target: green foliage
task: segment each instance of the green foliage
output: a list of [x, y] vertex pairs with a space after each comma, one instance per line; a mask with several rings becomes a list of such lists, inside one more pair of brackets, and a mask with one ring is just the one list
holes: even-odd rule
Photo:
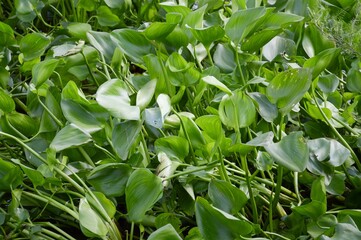
[[361, 220], [359, 199], [361, 180], [361, 146], [360, 21], [361, 3], [356, 0], [301, 1], [297, 0], [263, 1], [250, 0], [216, 1], [209, 0], [191, 1], [93, 0], [66, 1], [60, 0], [18, 0], [2, 2], [0, 8], [0, 239], [177, 239], [360, 239]]

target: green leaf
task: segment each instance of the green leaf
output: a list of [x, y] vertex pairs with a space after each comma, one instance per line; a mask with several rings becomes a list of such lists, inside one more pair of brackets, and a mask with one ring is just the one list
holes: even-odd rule
[[69, 81], [65, 87], [63, 88], [62, 95], [62, 100], [71, 100], [84, 105], [89, 105], [89, 101], [86, 98], [84, 94], [81, 89], [80, 90], [74, 81]]
[[5, 161], [0, 158], [0, 191], [4, 192], [8, 192], [12, 189], [14, 189], [22, 183], [23, 179], [23, 174], [18, 166], [17, 166], [10, 162]]
[[132, 170], [130, 166], [126, 164], [118, 163], [111, 163], [107, 164], [104, 164], [96, 167], [91, 171], [87, 177], [88, 182], [93, 186], [95, 190], [103, 193], [109, 197], [119, 197], [124, 195], [125, 191], [125, 187]]
[[349, 150], [337, 141], [333, 139], [320, 138], [318, 139], [314, 139], [307, 142], [310, 152], [310, 159], [312, 159], [329, 164], [332, 166], [337, 167], [342, 165], [347, 160], [350, 155], [351, 154]]
[[168, 58], [166, 63], [169, 68], [171, 72], [184, 72], [193, 66], [193, 64], [189, 62], [186, 61], [179, 53], [175, 52], [173, 52]]
[[166, 70], [164, 66], [163, 60], [157, 56], [153, 54], [149, 54], [145, 56], [144, 57], [145, 65], [146, 65], [150, 79], [157, 79], [157, 83], [155, 93], [156, 96], [160, 94], [161, 93], [167, 93], [172, 95], [174, 91], [175, 90], [168, 85], [170, 85], [168, 81], [169, 81], [168, 77], [166, 73]]
[[208, 240], [217, 240], [221, 239], [226, 240], [231, 240], [239, 238], [239, 236], [248, 236], [253, 230], [253, 225], [243, 220], [237, 218], [210, 205], [206, 200], [200, 197], [197, 197], [195, 205], [195, 210], [197, 225], [203, 237]]
[[16, 41], [14, 36], [14, 32], [12, 28], [8, 25], [6, 23], [0, 22], [0, 44], [1, 48], [3, 47], [7, 47], [12, 45], [16, 43]]
[[267, 96], [269, 100], [273, 103], [277, 105], [281, 113], [284, 114], [288, 113], [293, 107], [296, 104], [302, 99], [304, 95], [308, 90], [311, 84], [311, 75], [309, 70], [305, 69], [290, 69], [279, 74], [273, 79], [267, 87]]
[[136, 104], [141, 110], [146, 108], [151, 101], [155, 92], [156, 84], [157, 84], [157, 80], [154, 79], [148, 82], [138, 91], [136, 99]]
[[187, 157], [189, 153], [189, 145], [186, 139], [182, 137], [174, 136], [165, 136], [167, 137], [159, 138], [157, 139], [154, 144], [156, 153], [164, 152], [165, 153], [171, 158], [176, 158], [180, 160], [186, 159], [184, 158]]
[[38, 0], [25, 0], [27, 1], [21, 0], [15, 0], [15, 3], [16, 15], [21, 21], [26, 22], [30, 22], [34, 20], [36, 16], [36, 14], [35, 10], [37, 6]]
[[244, 43], [242, 44], [241, 48], [243, 51], [254, 52], [258, 51], [262, 47], [280, 33], [283, 30], [280, 28], [271, 28], [269, 29], [264, 29], [255, 33], [255, 34], [246, 39]]
[[[4, 67], [0, 66], [0, 88], [6, 89], [7, 86], [10, 82], [11, 78], [10, 77], [10, 72], [6, 69]], [[1, 40], [1, 36], [0, 38]]]
[[315, 56], [307, 60], [304, 64], [304, 68], [308, 68], [312, 69], [312, 79], [314, 79], [320, 75], [325, 69], [337, 65], [336, 61], [341, 52], [341, 49], [337, 48], [331, 48], [325, 50], [321, 52]]
[[168, 224], [164, 226], [155, 231], [149, 235], [148, 240], [180, 240], [182, 239], [171, 224]]
[[223, 124], [234, 129], [246, 127], [250, 125], [255, 121], [256, 115], [256, 109], [250, 97], [245, 94], [242, 90], [235, 90], [231, 96], [225, 95], [222, 99], [218, 109], [220, 118]]
[[42, 186], [45, 182], [45, 180], [42, 174], [38, 171], [26, 166], [22, 164], [21, 163], [21, 168], [33, 184], [35, 188], [38, 186]]
[[192, 145], [195, 149], [201, 149], [203, 148], [205, 143], [206, 143], [201, 131], [200, 130], [193, 120], [187, 117], [181, 116], [181, 119], [183, 123], [182, 127], [179, 133], [179, 136], [184, 137], [185, 137], [185, 135], [184, 131], [186, 132], [189, 138]]
[[137, 63], [142, 63], [143, 61], [143, 56], [147, 55], [154, 52], [154, 48], [149, 41], [145, 38], [144, 34], [135, 30], [131, 29], [117, 29], [119, 30], [114, 30], [111, 34], [111, 38], [129, 58], [133, 61]]
[[262, 51], [263, 55], [268, 61], [272, 61], [276, 59], [281, 55], [292, 56], [296, 55], [296, 51], [297, 51], [295, 42], [293, 40], [286, 38], [278, 36], [276, 36], [270, 41], [265, 45], [263, 47]]
[[222, 44], [218, 44], [215, 51], [213, 55], [213, 60], [216, 66], [218, 67], [223, 71], [227, 73], [233, 72], [236, 67], [235, 54], [233, 50], [232, 50], [230, 46]]
[[234, 215], [243, 208], [246, 203], [247, 203], [248, 199], [245, 193], [231, 184], [227, 182], [222, 180], [212, 179], [208, 187], [208, 193], [211, 200], [213, 204], [213, 206], [230, 214]]
[[339, 84], [339, 79], [336, 75], [332, 74], [330, 74], [326, 75], [320, 76], [317, 82], [317, 86], [321, 89], [322, 92], [327, 93], [332, 93], [336, 91]]
[[225, 85], [213, 76], [206, 76], [201, 79], [208, 84], [216, 87], [222, 91], [228, 94], [228, 95], [232, 95], [232, 91]]
[[4, 91], [6, 90], [0, 89], [0, 110], [6, 113], [10, 113], [15, 110], [15, 103], [11, 96], [9, 95], [10, 94]]
[[361, 80], [360, 82], [361, 76], [361, 68], [357, 65], [360, 65], [354, 63], [352, 68], [348, 71], [347, 76], [347, 80], [346, 85], [348, 90], [352, 92], [361, 93]]
[[35, 85], [37, 87], [41, 86], [53, 73], [59, 62], [59, 60], [57, 59], [48, 59], [36, 64], [32, 70], [32, 77], [33, 75], [32, 81]]
[[175, 47], [177, 49], [179, 49], [181, 47], [186, 47], [189, 42], [188, 36], [187, 35], [183, 29], [178, 26], [175, 27], [175, 28], [164, 40], [167, 45]]
[[109, 26], [111, 27], [117, 25], [120, 21], [119, 17], [111, 11], [111, 9], [106, 6], [102, 5], [104, 6], [100, 6], [97, 10], [97, 15], [96, 15], [99, 25], [104, 26]]
[[309, 150], [307, 144], [302, 136], [302, 132], [291, 132], [287, 137], [282, 138], [280, 142], [271, 144], [265, 146], [266, 151], [270, 154], [274, 161], [292, 171], [298, 172], [302, 172], [306, 169], [307, 163], [309, 159]]
[[24, 57], [24, 61], [29, 61], [39, 57], [44, 54], [44, 53], [46, 49], [50, 43], [51, 42], [49, 38], [40, 33], [31, 33], [26, 35], [20, 40], [19, 46], [20, 50]]
[[112, 142], [115, 149], [117, 153], [122, 160], [126, 160], [128, 157], [129, 152], [138, 136], [141, 129], [142, 124], [138, 121], [128, 121], [117, 124], [112, 131]]
[[292, 210], [302, 215], [304, 215], [312, 218], [315, 220], [326, 212], [327, 208], [327, 202], [325, 186], [323, 177], [321, 177], [313, 181], [311, 191], [311, 202], [304, 205], [299, 206], [292, 208]]
[[302, 44], [303, 48], [309, 57], [313, 57], [323, 51], [330, 48], [334, 48], [335, 47], [335, 43], [328, 38], [325, 37], [322, 33], [314, 24], [310, 23], [305, 28], [303, 37], [302, 42]]
[[204, 15], [206, 11], [207, 6], [202, 6], [186, 15], [184, 18], [182, 25], [183, 28], [185, 28], [185, 26], [188, 26], [192, 28], [203, 28], [203, 21]]
[[87, 33], [91, 31], [92, 29], [91, 25], [87, 23], [73, 22], [74, 23], [69, 23], [69, 24], [66, 28], [69, 32], [70, 35], [74, 37], [79, 39], [86, 40], [87, 38]]
[[117, 8], [122, 9], [126, 7], [129, 3], [129, 1], [131, 5], [131, 1], [127, 0], [104, 0], [104, 1], [107, 5], [108, 6], [111, 8]]
[[263, 7], [253, 8], [238, 11], [232, 14], [225, 27], [225, 31], [228, 37], [236, 44], [240, 43], [244, 38], [253, 33], [257, 28], [259, 24], [263, 22], [264, 18], [269, 14], [269, 10]]
[[116, 208], [115, 207], [114, 202], [109, 199], [101, 192], [92, 192], [92, 194], [91, 194], [87, 192], [85, 195], [87, 200], [92, 208], [98, 212], [98, 214], [102, 215], [103, 220], [104, 219], [104, 215], [103, 215], [106, 211], [107, 216], [112, 219], [114, 216], [116, 212]]
[[19, 113], [15, 111], [7, 115], [7, 119], [10, 124], [25, 136], [34, 136], [37, 132], [39, 128], [39, 123], [37, 120], [32, 118], [28, 115], [20, 113]]
[[174, 2], [168, 1], [167, 2], [163, 2], [159, 4], [161, 7], [162, 8], [168, 13], [174, 12], [182, 14], [183, 18], [187, 16], [187, 15], [191, 13], [191, 9], [185, 6], [180, 5], [176, 5]]
[[219, 117], [220, 116], [212, 115], [205, 115], [198, 117], [195, 122], [198, 126], [214, 140], [216, 141], [222, 138], [223, 135], [224, 137], [224, 132], [222, 128], [222, 123]]
[[74, 124], [86, 132], [91, 133], [95, 132], [101, 129], [102, 129], [103, 125], [93, 114], [91, 111], [80, 104], [74, 101], [68, 99], [65, 99], [61, 100], [61, 106], [63, 113], [65, 117], [69, 122]]
[[119, 79], [112, 79], [102, 84], [98, 89], [96, 95], [96, 99], [99, 104], [100, 105], [109, 111], [110, 114], [115, 117], [128, 120], [140, 120], [140, 110], [138, 106], [130, 106], [130, 99], [124, 83]]
[[86, 198], [82, 198], [80, 199], [79, 208], [79, 220], [81, 227], [87, 230], [82, 232], [88, 237], [104, 237], [107, 235], [108, 231], [106, 224], [99, 214], [91, 207], [87, 199]]
[[56, 135], [50, 145], [50, 147], [54, 149], [58, 152], [60, 151], [71, 147], [80, 146], [90, 141], [91, 141], [91, 137], [89, 133], [85, 132], [74, 124], [70, 124], [61, 129]]
[[172, 24], [165, 22], [153, 22], [144, 32], [145, 35], [148, 39], [153, 40], [161, 40], [168, 36], [175, 28], [178, 25], [176, 24]]
[[84, 9], [86, 11], [94, 11], [96, 7], [96, 0], [79, 0], [77, 4], [77, 7], [80, 9]]
[[[60, 122], [63, 118], [61, 108], [60, 108], [58, 99], [54, 96], [52, 92], [48, 89], [46, 93], [45, 101], [44, 103], [47, 108], [51, 111], [52, 115], [56, 117]], [[44, 110], [43, 109], [40, 123], [39, 132], [53, 132], [57, 131], [59, 127], [59, 123], [55, 122], [54, 118], [52, 117], [48, 111]], [[39, 99], [35, 99], [37, 105], [41, 105], [38, 103]], [[40, 101], [44, 101], [41, 99], [40, 97]]]
[[90, 44], [96, 48], [99, 52], [103, 54], [106, 60], [109, 61], [112, 59], [114, 53], [117, 46], [113, 41], [111, 38], [110, 33], [106, 32], [87, 31], [86, 35], [89, 40]]
[[212, 43], [218, 40], [222, 39], [225, 34], [225, 33], [224, 29], [220, 26], [219, 25], [215, 25], [205, 28], [191, 28], [191, 31], [194, 37], [206, 47], [204, 48], [209, 48]]
[[278, 116], [277, 106], [271, 103], [267, 97], [261, 93], [257, 92], [248, 93], [250, 94], [248, 95], [257, 103], [258, 107], [258, 111], [264, 120], [270, 123], [272, 123]]
[[356, 227], [350, 224], [344, 223], [337, 223], [335, 227], [335, 233], [330, 239], [334, 240], [343, 239], [360, 239], [361, 237], [361, 231]]
[[275, 12], [267, 18], [268, 19], [264, 22], [263, 26], [268, 28], [271, 27], [286, 27], [291, 24], [299, 22], [305, 19], [303, 18], [305, 17], [297, 15], [289, 13], [283, 12]]
[[136, 222], [140, 222], [144, 217], [146, 212], [162, 197], [163, 193], [163, 188], [162, 183], [160, 178], [156, 176], [147, 169], [136, 169], [131, 175], [128, 180], [125, 191], [126, 200], [126, 204], [128, 213], [129, 221]]

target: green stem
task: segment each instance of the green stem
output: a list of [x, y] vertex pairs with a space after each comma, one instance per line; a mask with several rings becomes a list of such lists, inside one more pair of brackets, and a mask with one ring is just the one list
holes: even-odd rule
[[189, 174], [196, 172], [203, 171], [201, 170], [206, 170], [217, 166], [220, 163], [217, 161], [213, 162], [211, 162], [211, 163], [205, 166], [197, 167], [193, 169], [186, 171], [182, 171], [178, 173], [172, 175], [163, 179], [163, 181], [164, 181], [177, 177]]
[[[233, 166], [231, 167], [235, 167], [234, 168], [227, 168], [228, 171], [230, 171], [238, 173], [242, 175], [243, 176], [245, 176], [245, 172], [241, 169], [237, 167], [234, 163], [227, 161], [229, 160], [223, 160], [229, 164]], [[255, 181], [259, 182], [266, 185], [270, 187], [274, 187], [275, 185], [275, 183], [266, 179], [258, 177], [254, 176], [256, 177], [253, 177]], [[282, 186], [281, 187], [281, 191], [285, 194], [291, 197], [296, 200], [297, 199], [297, 195], [288, 189]]]
[[78, 147], [78, 148], [80, 152], [83, 156], [88, 164], [92, 166], [93, 167], [95, 167], [95, 165], [92, 160], [88, 154], [83, 148], [84, 147]]
[[254, 197], [250, 179], [248, 168], [247, 160], [245, 156], [244, 155], [240, 155], [241, 159], [241, 163], [246, 175], [245, 176], [249, 194], [252, 208], [253, 216], [253, 222], [256, 224], [258, 224], [258, 216], [257, 205]]
[[29, 139], [14, 127], [9, 121], [7, 115], [5, 115], [5, 119], [9, 127], [24, 140], [29, 140]]
[[61, 127], [63, 127], [63, 123], [53, 114], [50, 110], [41, 100], [38, 94], [37, 97], [39, 102], [47, 113], [48, 113], [57, 124], [58, 125]]
[[206, 49], [207, 55], [209, 59], [212, 66], [214, 66], [214, 63], [212, 57], [210, 53], [210, 51], [209, 47], [206, 47]]
[[143, 146], [146, 157], [147, 163], [148, 165], [151, 161], [149, 153], [147, 146], [146, 140], [145, 139], [144, 134], [145, 133], [141, 132], [141, 142]]
[[298, 172], [294, 172], [294, 184], [295, 192], [297, 196], [298, 202], [298, 206], [301, 205], [302, 202], [301, 197], [299, 190], [298, 177]]
[[102, 61], [102, 66], [103, 64], [104, 71], [109, 81], [111, 78], [111, 77], [108, 70], [104, 56], [102, 53], [100, 53]]
[[130, 238], [128, 239], [133, 240], [134, 230], [134, 222], [131, 223], [130, 237]]
[[22, 194], [45, 203], [48, 203], [53, 206], [67, 213], [73, 217], [74, 219], [79, 220], [79, 216], [78, 213], [69, 208], [62, 204], [56, 201], [52, 198], [46, 196], [42, 196], [28, 192], [24, 191], [23, 190]]
[[[272, 222], [273, 215], [273, 211], [276, 210], [280, 195], [281, 191], [282, 182], [283, 178], [283, 167], [280, 165], [278, 165], [277, 172], [277, 182], [273, 199], [271, 195], [270, 201], [272, 204], [272, 205], [269, 210], [269, 214], [270, 226], [271, 231], [273, 231], [273, 220]], [[282, 136], [284, 121], [285, 116], [283, 115], [282, 114], [279, 126], [278, 139], [280, 142], [282, 138]]]
[[235, 50], [236, 59], [236, 63], [240, 73], [242, 84], [244, 86], [246, 86], [246, 83], [243, 73], [241, 66], [238, 52], [237, 47], [237, 45], [234, 50]]
[[224, 159], [222, 155], [222, 153], [219, 147], [218, 148], [218, 149], [220, 161], [221, 165], [220, 163], [219, 170], [220, 174], [223, 179], [221, 180], [224, 180], [230, 183], [231, 183], [231, 182], [227, 173], [227, 171], [224, 163]]
[[183, 122], [180, 115], [173, 109], [174, 114], [179, 118], [180, 122], [181, 125], [186, 138], [189, 144], [191, 152], [192, 158], [192, 159], [195, 165], [198, 165], [198, 162], [195, 156], [194, 150], [189, 136], [186, 130]]
[[98, 87], [100, 86], [98, 82], [93, 74], [92, 70], [91, 69], [88, 61], [82, 49], [81, 53], [83, 57], [85, 62], [90, 75], [92, 79], [97, 86]]

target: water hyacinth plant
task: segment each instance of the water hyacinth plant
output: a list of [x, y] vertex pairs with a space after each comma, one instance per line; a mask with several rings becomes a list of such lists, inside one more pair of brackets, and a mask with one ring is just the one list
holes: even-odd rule
[[361, 239], [361, 207], [358, 199], [361, 185], [360, 140], [361, 86], [360, 31], [355, 31], [360, 24], [360, 3], [356, 0], [297, 1], [243, 0], [226, 1], [214, 0], [144, 0], [17, 0], [0, 2], [0, 239], [206, 239]]

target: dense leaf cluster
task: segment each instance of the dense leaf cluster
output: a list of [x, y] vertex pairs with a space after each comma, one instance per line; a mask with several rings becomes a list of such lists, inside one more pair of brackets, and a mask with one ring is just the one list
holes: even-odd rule
[[17, 0], [0, 2], [0, 239], [215, 239], [361, 239], [361, 216], [359, 198], [361, 182], [360, 148], [361, 78], [360, 45], [331, 34], [340, 32], [331, 27], [321, 27], [326, 13], [330, 15], [330, 26], [348, 26], [352, 39], [361, 40], [360, 31], [353, 31], [360, 23], [359, 4], [357, 0], [276, 0], [235, 0], [231, 1], [209, 0], [192, 1], [128, 0]]

